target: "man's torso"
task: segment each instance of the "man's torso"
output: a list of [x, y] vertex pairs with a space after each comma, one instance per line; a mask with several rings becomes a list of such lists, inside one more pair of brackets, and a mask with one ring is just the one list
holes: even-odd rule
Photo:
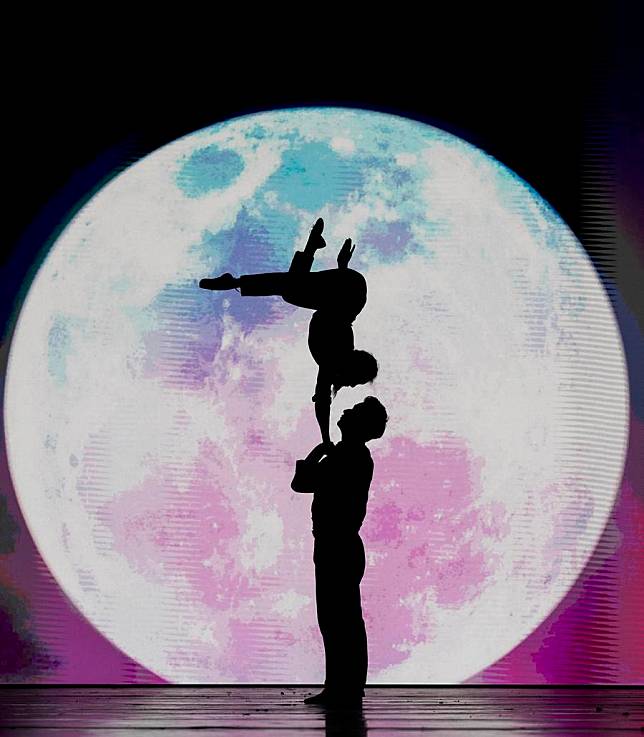
[[331, 536], [338, 538], [357, 536], [365, 516], [370, 484], [373, 472], [373, 462], [368, 449], [365, 445], [351, 448], [340, 443], [334, 448], [332, 453], [321, 461], [318, 468], [320, 481], [314, 495], [311, 509], [313, 528], [313, 533], [316, 538]]

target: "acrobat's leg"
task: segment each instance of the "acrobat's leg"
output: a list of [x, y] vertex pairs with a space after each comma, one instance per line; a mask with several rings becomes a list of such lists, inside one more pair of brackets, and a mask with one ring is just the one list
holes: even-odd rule
[[275, 272], [271, 273], [244, 275], [237, 280], [240, 291], [243, 296], [283, 296], [290, 283], [291, 278], [288, 272]]
[[280, 296], [286, 301], [296, 306], [317, 310], [324, 306], [329, 299], [329, 294], [338, 291], [333, 289], [337, 269], [311, 273], [315, 252], [326, 245], [322, 237], [323, 223], [322, 219], [318, 219], [313, 227], [306, 245], [303, 251], [297, 251], [294, 255], [288, 272], [279, 272], [245, 275], [236, 278], [229, 274], [225, 274], [215, 279], [200, 281], [200, 287], [212, 289], [228, 289], [239, 288], [242, 296]]
[[237, 288], [239, 285], [239, 280], [229, 273], [227, 273], [215, 278], [204, 278], [200, 280], [199, 285], [200, 288], [214, 291], [227, 290]]
[[239, 289], [242, 295], [247, 296], [282, 296], [290, 280], [288, 273], [276, 272], [272, 273], [255, 274], [236, 277], [228, 273], [212, 279], [207, 278], [200, 280], [199, 287], [213, 291], [222, 291], [234, 289]]
[[341, 299], [341, 285], [336, 268], [315, 272], [311, 272], [316, 250], [326, 247], [326, 243], [322, 235], [324, 223], [320, 217], [314, 225], [304, 249], [295, 252], [289, 270], [289, 280], [286, 285], [283, 295], [284, 300], [294, 305], [314, 310], [326, 309], [330, 305]]
[[334, 312], [345, 320], [353, 321], [366, 303], [366, 282], [363, 276], [347, 266], [355, 248], [351, 246], [351, 239], [346, 240], [338, 257], [338, 268], [311, 272], [315, 251], [326, 246], [322, 236], [323, 220], [319, 218], [312, 230], [304, 250], [295, 252], [289, 271], [289, 276], [294, 277], [287, 284], [282, 295], [284, 300], [294, 305], [315, 310]]
[[[211, 279], [207, 278], [200, 280], [199, 284], [200, 288], [216, 291], [239, 288], [243, 296], [283, 296], [285, 291], [292, 292], [293, 299], [286, 300], [298, 305], [298, 294], [305, 295], [308, 290], [300, 282], [298, 276], [310, 273], [314, 258], [315, 251], [326, 246], [322, 233], [324, 225], [323, 221], [320, 217], [313, 226], [304, 250], [295, 252], [289, 270], [288, 275], [280, 273], [269, 273], [243, 276], [238, 278], [229, 273]], [[307, 304], [302, 306], [309, 306], [307, 299]]]
[[324, 224], [323, 219], [319, 218], [314, 225], [308, 239], [304, 250], [295, 252], [288, 272], [292, 274], [296, 273], [300, 274], [310, 272], [313, 264], [315, 253], [318, 250], [326, 247], [326, 243], [322, 235]]

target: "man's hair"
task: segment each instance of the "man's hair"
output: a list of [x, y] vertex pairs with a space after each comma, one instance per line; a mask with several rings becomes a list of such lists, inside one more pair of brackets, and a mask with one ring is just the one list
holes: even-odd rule
[[366, 441], [382, 437], [384, 433], [388, 419], [386, 410], [382, 403], [374, 396], [368, 396], [357, 406], [360, 407], [360, 421], [364, 430], [363, 437]]

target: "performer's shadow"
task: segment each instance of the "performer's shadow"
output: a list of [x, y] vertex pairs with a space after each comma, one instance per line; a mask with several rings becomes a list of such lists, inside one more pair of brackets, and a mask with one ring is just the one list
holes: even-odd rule
[[349, 708], [335, 707], [317, 705], [313, 708], [323, 711], [325, 724], [325, 733], [326, 737], [338, 737], [344, 735], [351, 737], [366, 737], [368, 730], [362, 707]]

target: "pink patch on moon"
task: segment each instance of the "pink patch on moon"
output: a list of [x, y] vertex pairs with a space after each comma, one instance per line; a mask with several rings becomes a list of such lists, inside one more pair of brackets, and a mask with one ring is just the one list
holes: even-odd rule
[[[480, 487], [481, 459], [472, 458], [465, 440], [449, 435], [430, 444], [422, 445], [407, 438], [393, 438], [386, 452], [378, 451], [374, 454], [375, 471], [367, 514], [362, 532], [368, 557], [373, 560], [362, 587], [365, 618], [370, 639], [378, 643], [371, 653], [371, 664], [375, 671], [405, 660], [411, 647], [431, 639], [432, 623], [426, 612], [426, 603], [433, 599], [442, 607], [457, 607], [480, 592], [494, 564], [482, 546], [486, 538], [503, 534], [505, 527], [502, 504], [497, 503], [477, 504]], [[388, 611], [386, 621], [380, 614]]]
[[[222, 611], [236, 612], [229, 620], [225, 634], [227, 644], [218, 665], [242, 681], [261, 669], [267, 646], [273, 648], [275, 659], [288, 661], [288, 649], [301, 641], [314, 648], [320, 637], [314, 626], [304, 630], [284, 617], [272, 616], [260, 606], [253, 610], [253, 604], [281, 578], [284, 586], [284, 572], [292, 569], [298, 594], [310, 597], [303, 610], [303, 620], [314, 621], [312, 566], [299, 564], [289, 553], [295, 540], [309, 553], [312, 543], [310, 535], [309, 496], [296, 497], [280, 491], [278, 509], [284, 533], [284, 548], [269, 569], [261, 572], [241, 566], [244, 517], [235, 498], [240, 476], [217, 446], [204, 441], [190, 469], [183, 469], [188, 483], [182, 491], [169, 478], [168, 469], [155, 469], [137, 486], [122, 492], [107, 504], [99, 514], [112, 532], [114, 549], [126, 557], [130, 566], [149, 580], [165, 587], [178, 580], [184, 581], [183, 602], [199, 602], [213, 612], [213, 622]], [[406, 438], [393, 438], [385, 450], [374, 452], [375, 474], [362, 533], [369, 562], [362, 588], [364, 613], [370, 644], [370, 668], [375, 672], [404, 661], [413, 646], [431, 639], [432, 623], [425, 604], [433, 599], [439, 607], [457, 607], [479, 594], [494, 564], [483, 548], [486, 538], [499, 538], [507, 530], [503, 506], [497, 502], [479, 504], [481, 459], [472, 458], [465, 441], [450, 435], [424, 446]], [[252, 459], [247, 460], [258, 473], [262, 456]], [[181, 657], [181, 650], [171, 654], [171, 658]]]
[[224, 601], [230, 604], [248, 594], [248, 582], [237, 568], [229, 564], [236, 558], [240, 531], [233, 495], [237, 480], [234, 472], [227, 460], [210, 441], [202, 441], [199, 455], [191, 466], [182, 473], [185, 489], [180, 489], [177, 480], [172, 480], [168, 470], [159, 468], [135, 488], [123, 491], [106, 505], [101, 516], [113, 534], [114, 549], [124, 555], [132, 567], [150, 580], [161, 582], [179, 577], [184, 578], [189, 585], [186, 595], [216, 608]]

